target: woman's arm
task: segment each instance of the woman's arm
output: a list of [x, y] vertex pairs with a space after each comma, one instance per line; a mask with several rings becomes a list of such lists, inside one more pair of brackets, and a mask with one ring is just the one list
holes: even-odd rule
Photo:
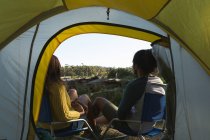
[[55, 118], [59, 121], [66, 121], [74, 119], [78, 119], [80, 117], [80, 113], [76, 111], [72, 108], [70, 103], [70, 99], [65, 88], [65, 86], [61, 85], [56, 85], [51, 89], [51, 93], [50, 97], [52, 110]]
[[87, 107], [77, 99], [71, 102], [71, 106], [77, 111], [81, 114], [79, 115], [83, 115], [86, 114]]

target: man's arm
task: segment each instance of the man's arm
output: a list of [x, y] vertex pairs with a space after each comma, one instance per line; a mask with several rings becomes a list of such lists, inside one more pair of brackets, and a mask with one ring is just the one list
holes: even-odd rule
[[146, 85], [147, 81], [147, 78], [140, 78], [132, 82], [127, 85], [122, 99], [119, 106], [118, 111], [118, 118], [121, 119], [126, 119], [126, 117], [129, 113], [130, 114], [131, 109], [142, 96], [145, 90]]

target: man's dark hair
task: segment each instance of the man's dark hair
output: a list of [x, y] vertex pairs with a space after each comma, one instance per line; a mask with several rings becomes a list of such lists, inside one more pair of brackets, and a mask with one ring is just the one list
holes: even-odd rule
[[155, 71], [157, 67], [157, 63], [153, 55], [152, 54], [152, 50], [150, 49], [146, 49], [148, 50], [139, 50], [139, 51], [135, 53], [133, 60], [133, 64], [138, 66], [145, 74], [147, 74], [151, 73]]

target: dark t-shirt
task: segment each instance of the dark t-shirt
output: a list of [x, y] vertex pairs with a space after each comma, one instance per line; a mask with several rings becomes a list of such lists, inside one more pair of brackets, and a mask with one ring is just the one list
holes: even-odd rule
[[145, 90], [146, 85], [148, 78], [146, 77], [141, 77], [143, 78], [138, 78], [132, 81], [126, 86], [123, 97], [120, 103], [117, 113], [119, 119], [126, 119], [127, 114], [131, 114], [130, 113], [132, 106], [136, 104], [137, 102], [142, 96]]

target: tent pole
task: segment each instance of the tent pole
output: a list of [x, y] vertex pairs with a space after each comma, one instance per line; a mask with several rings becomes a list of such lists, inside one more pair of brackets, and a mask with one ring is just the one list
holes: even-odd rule
[[37, 24], [36, 27], [33, 38], [32, 37], [32, 41], [30, 47], [29, 58], [28, 62], [27, 73], [25, 87], [24, 100], [23, 109], [23, 113], [22, 124], [21, 135], [20, 140], [23, 140], [23, 136], [25, 127], [25, 118], [26, 106], [26, 102], [27, 94], [28, 84], [30, 69], [31, 60], [33, 48], [35, 39], [39, 28], [39, 24]]

